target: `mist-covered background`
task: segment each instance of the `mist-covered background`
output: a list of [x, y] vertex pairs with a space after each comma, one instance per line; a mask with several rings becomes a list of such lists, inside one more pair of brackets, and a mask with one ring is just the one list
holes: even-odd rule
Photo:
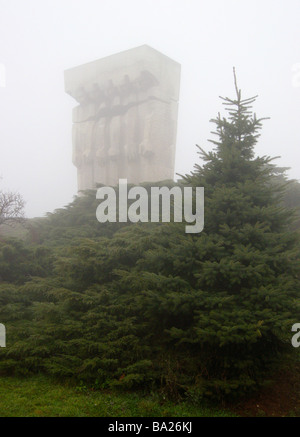
[[209, 0], [51, 0], [0, 0], [0, 177], [0, 189], [19, 191], [26, 200], [26, 217], [41, 216], [72, 201], [77, 189], [76, 170], [72, 163], [72, 145], [71, 141], [72, 109], [77, 103], [64, 92], [63, 70], [145, 44], [149, 45], [181, 64], [181, 83], [175, 172], [189, 173], [197, 159], [195, 143], [209, 150], [212, 146], [207, 141], [214, 126], [208, 122], [223, 108], [219, 96], [234, 96], [232, 66], [236, 67], [239, 86], [246, 97], [259, 94], [255, 109], [259, 117], [271, 117], [265, 124], [255, 152], [260, 155], [281, 156], [276, 165], [291, 167], [288, 177], [300, 179], [300, 0], [262, 0]]

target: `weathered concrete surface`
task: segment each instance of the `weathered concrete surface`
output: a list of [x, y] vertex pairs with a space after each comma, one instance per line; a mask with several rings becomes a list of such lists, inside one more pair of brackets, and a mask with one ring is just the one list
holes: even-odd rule
[[99, 183], [106, 185], [117, 185], [120, 178], [127, 178], [129, 183], [151, 182], [174, 178], [175, 153], [180, 77], [180, 64], [148, 46], [145, 45], [86, 64], [65, 71], [65, 91], [80, 104], [73, 109], [73, 162], [78, 171], [78, 191], [93, 188]]

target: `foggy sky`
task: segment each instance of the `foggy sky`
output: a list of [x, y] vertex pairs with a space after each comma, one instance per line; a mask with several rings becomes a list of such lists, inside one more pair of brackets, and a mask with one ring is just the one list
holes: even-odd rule
[[168, 56], [181, 64], [181, 79], [175, 172], [189, 173], [198, 160], [195, 143], [211, 151], [212, 145], [207, 141], [215, 127], [208, 121], [222, 111], [220, 96], [234, 96], [232, 67], [236, 68], [239, 86], [245, 98], [258, 94], [254, 109], [258, 117], [272, 117], [264, 123], [261, 137], [256, 149], [256, 155], [281, 156], [276, 165], [290, 167], [288, 177], [300, 179], [300, 0], [262, 0], [78, 0], [0, 0], [0, 177], [0, 188], [21, 192], [26, 202], [27, 217], [41, 216], [71, 202], [77, 190], [76, 169], [72, 163], [72, 144], [71, 139], [72, 109], [77, 103], [64, 92], [64, 70], [116, 53], [146, 44]]

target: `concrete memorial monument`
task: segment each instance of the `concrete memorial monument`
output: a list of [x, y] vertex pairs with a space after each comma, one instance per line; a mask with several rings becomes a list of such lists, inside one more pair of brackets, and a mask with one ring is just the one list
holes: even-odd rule
[[115, 186], [121, 178], [127, 179], [128, 183], [153, 182], [174, 178], [175, 151], [180, 77], [180, 64], [148, 46], [139, 47], [70, 69], [65, 71], [65, 91], [80, 104], [73, 109], [73, 162], [78, 172], [78, 191], [95, 188], [97, 183]]

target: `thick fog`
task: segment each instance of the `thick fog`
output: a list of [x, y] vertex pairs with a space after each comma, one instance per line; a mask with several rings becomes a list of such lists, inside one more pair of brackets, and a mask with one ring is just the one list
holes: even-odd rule
[[234, 89], [232, 69], [235, 65], [239, 85], [245, 98], [259, 94], [254, 110], [258, 117], [271, 117], [264, 124], [261, 137], [256, 149], [258, 155], [281, 156], [276, 165], [290, 167], [288, 177], [300, 179], [300, 0], [251, 0], [75, 0], [0, 0], [0, 177], [0, 189], [7, 189], [20, 192], [25, 199], [27, 217], [41, 216], [72, 201], [77, 189], [76, 170], [72, 163], [72, 108], [77, 104], [64, 90], [64, 70], [129, 49], [146, 44], [168, 56], [181, 64], [181, 79], [175, 172], [188, 173], [198, 160], [195, 143], [209, 150], [213, 147], [207, 141], [214, 126], [208, 121], [223, 110], [219, 96], [234, 96]]

